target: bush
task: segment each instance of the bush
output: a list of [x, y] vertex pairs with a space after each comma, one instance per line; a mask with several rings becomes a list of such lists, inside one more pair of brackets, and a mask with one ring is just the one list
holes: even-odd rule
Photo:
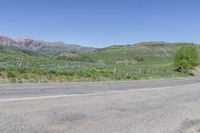
[[174, 64], [176, 68], [177, 71], [181, 71], [181, 72], [185, 71], [187, 72], [197, 66], [198, 66], [198, 51], [197, 46], [193, 45], [189, 46], [185, 46], [180, 48], [177, 52], [174, 59]]
[[93, 60], [89, 57], [85, 55], [83, 57], [82, 55], [80, 61], [93, 62]]
[[143, 62], [144, 60], [144, 58], [139, 56], [134, 57], [135, 60], [139, 62]]
[[7, 77], [10, 78], [15, 78], [16, 76], [13, 72], [9, 71], [7, 73]]

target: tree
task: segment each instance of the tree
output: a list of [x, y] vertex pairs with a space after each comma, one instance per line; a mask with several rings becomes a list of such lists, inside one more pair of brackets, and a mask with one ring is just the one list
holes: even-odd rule
[[174, 60], [174, 64], [176, 68], [177, 71], [186, 72], [187, 72], [192, 69], [194, 69], [194, 67], [198, 66], [198, 49], [196, 45], [192, 45], [188, 46], [184, 46], [179, 49], [176, 54]]

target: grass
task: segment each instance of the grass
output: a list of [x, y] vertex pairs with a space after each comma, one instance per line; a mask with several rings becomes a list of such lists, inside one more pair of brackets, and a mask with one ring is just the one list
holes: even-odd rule
[[197, 133], [200, 133], [200, 127], [197, 131]]
[[[113, 46], [108, 48], [100, 49], [99, 51], [86, 53], [82, 54], [78, 53], [80, 57], [79, 61], [58, 60], [55, 58], [42, 56], [37, 53], [33, 51], [29, 51], [25, 50], [8, 48], [9, 47], [0, 46], [0, 79], [4, 79], [5, 81], [14, 82], [51, 82], [59, 81], [57, 82], [72, 81], [87, 81], [128, 80], [158, 79], [162, 78], [181, 77], [190, 76], [189, 74], [181, 73], [174, 71], [175, 69], [173, 66], [173, 56], [175, 52], [179, 46], [169, 45], [171, 46], [164, 46], [160, 44], [151, 46], [144, 44], [146, 45], [126, 46]], [[26, 56], [26, 61], [23, 68], [19, 65], [22, 60]], [[160, 54], [163, 51], [164, 55]]]
[[[41, 63], [32, 63], [36, 61], [35, 60], [28, 63], [33, 65], [32, 66], [26, 69], [21, 69], [14, 66], [9, 65], [5, 67], [1, 67], [0, 73], [5, 77], [7, 77], [10, 81], [19, 82], [27, 82], [31, 81], [34, 82], [61, 81], [88, 81], [111, 80], [130, 80], [153, 79], [166, 78], [173, 77], [177, 77], [188, 76], [187, 74], [175, 72], [171, 66], [162, 66], [132, 65], [117, 65], [115, 66], [111, 65], [107, 65], [99, 63], [94, 63], [72, 62], [65, 62], [55, 61], [51, 62], [51, 63], [46, 60], [42, 60], [38, 61]], [[115, 68], [116, 72], [114, 73]]]

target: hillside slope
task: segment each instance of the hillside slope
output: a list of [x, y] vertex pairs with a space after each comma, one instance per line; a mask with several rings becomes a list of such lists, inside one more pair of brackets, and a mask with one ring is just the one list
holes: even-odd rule
[[83, 55], [90, 57], [92, 60], [99, 61], [111, 64], [114, 64], [119, 61], [129, 60], [131, 62], [139, 61], [144, 60], [144, 62], [149, 63], [153, 62], [164, 63], [168, 63], [170, 59], [171, 60], [178, 49], [182, 46], [186, 45], [190, 45], [193, 43], [176, 43], [158, 42], [147, 42], [143, 43], [140, 43], [132, 45], [115, 45], [105, 48], [99, 49], [98, 51], [90, 53], [88, 53]]
[[52, 57], [52, 59], [59, 60], [69, 61], [73, 61], [80, 60], [80, 56], [74, 53], [66, 52], [59, 52], [59, 53]]
[[107, 48], [99, 49], [96, 51], [84, 53], [68, 52], [64, 51], [53, 55], [55, 56], [47, 56], [41, 55], [39, 51], [15, 47], [11, 47], [5, 46], [0, 45], [0, 82], [47, 82], [51, 81], [55, 82], [66, 81], [91, 81], [114, 80], [128, 80], [151, 79], [175, 77], [189, 76], [189, 74], [185, 73], [176, 72], [173, 66], [173, 56], [180, 47], [184, 45], [191, 45], [187, 44], [177, 43], [179, 44], [162, 43], [158, 43], [142, 43], [134, 45], [118, 46], [112, 46]]
[[16, 41], [8, 37], [0, 35], [0, 45], [2, 45], [12, 47], [21, 47], [21, 45]]

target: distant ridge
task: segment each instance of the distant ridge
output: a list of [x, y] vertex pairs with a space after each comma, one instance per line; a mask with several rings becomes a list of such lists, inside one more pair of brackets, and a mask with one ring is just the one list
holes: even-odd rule
[[11, 47], [13, 46], [16, 47], [21, 47], [19, 43], [16, 41], [8, 37], [1, 35], [0, 36], [0, 44], [3, 45]]
[[96, 48], [88, 47], [84, 47], [80, 45], [74, 44], [69, 44], [59, 41], [55, 42], [51, 42], [39, 40], [32, 39], [28, 37], [21, 37], [14, 39], [1, 35], [0, 36], [0, 44], [6, 46], [13, 47], [17, 47], [31, 50], [35, 50], [44, 54], [54, 54], [58, 52], [64, 51], [75, 52], [88, 52], [96, 50], [94, 49]]

